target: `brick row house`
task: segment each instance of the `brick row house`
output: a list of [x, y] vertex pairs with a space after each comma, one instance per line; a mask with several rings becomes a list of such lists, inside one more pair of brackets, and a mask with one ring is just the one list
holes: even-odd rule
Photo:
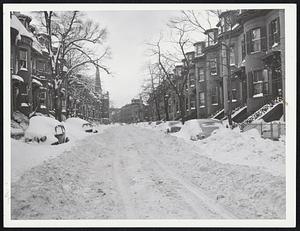
[[[86, 94], [85, 100], [76, 99], [71, 90], [71, 85], [70, 81], [63, 81], [59, 88], [55, 88], [55, 82], [51, 72], [50, 56], [47, 47], [49, 42], [47, 34], [39, 33], [30, 23], [32, 19], [28, 16], [17, 12], [11, 12], [11, 22], [10, 26], [11, 32], [11, 113], [19, 111], [28, 117], [33, 112], [38, 112], [50, 116], [55, 116], [55, 96], [59, 94], [59, 99], [57, 102], [57, 107], [65, 118], [71, 116], [77, 116], [85, 119], [101, 121], [102, 117], [108, 120], [109, 106], [109, 96], [108, 92], [105, 94], [98, 90], [99, 86], [95, 86], [95, 91], [87, 90], [81, 83], [76, 81], [72, 83], [78, 89], [85, 89], [82, 94]], [[65, 75], [68, 70], [61, 59], [58, 64], [63, 66], [61, 75]], [[97, 68], [95, 85], [99, 84], [100, 78], [99, 71]], [[57, 48], [53, 45], [53, 55], [57, 53]], [[69, 78], [72, 79], [74, 75]]]
[[[238, 108], [245, 107], [247, 112], [244, 116], [249, 116], [265, 104], [278, 97], [284, 98], [284, 68], [285, 64], [284, 47], [284, 10], [275, 10], [232, 10], [224, 12], [219, 15], [219, 21], [215, 28], [212, 28], [205, 31], [206, 39], [198, 42], [194, 44], [194, 51], [186, 53], [186, 57], [192, 62], [190, 73], [186, 86], [185, 99], [185, 119], [200, 118], [208, 118], [222, 112], [222, 119], [231, 107], [232, 111]], [[169, 110], [170, 120], [180, 119], [180, 115], [177, 96], [173, 93], [170, 93], [169, 104]], [[182, 81], [181, 74], [184, 69], [185, 64], [183, 59], [182, 65], [175, 66], [174, 75], [177, 80], [178, 87]], [[150, 95], [150, 101], [154, 102]], [[157, 119], [153, 113], [152, 117]], [[150, 108], [154, 106], [149, 104]]]

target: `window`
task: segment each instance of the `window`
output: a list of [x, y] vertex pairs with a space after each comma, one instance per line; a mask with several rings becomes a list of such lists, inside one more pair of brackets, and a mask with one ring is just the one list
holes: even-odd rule
[[212, 102], [212, 105], [218, 105], [218, 94], [217, 96], [218, 87], [213, 87], [212, 90], [211, 98]]
[[265, 68], [265, 70], [259, 70], [253, 71], [253, 97], [259, 97], [265, 95], [263, 94], [268, 94], [268, 72]]
[[40, 100], [46, 100], [46, 92], [45, 91], [41, 91], [39, 96]]
[[215, 44], [215, 40], [214, 31], [212, 31], [208, 33], [208, 46], [214, 45]]
[[205, 106], [205, 93], [203, 92], [199, 92], [199, 104], [200, 108], [206, 107]]
[[195, 87], [195, 80], [196, 79], [192, 78], [190, 80], [190, 87]]
[[202, 68], [198, 68], [199, 82], [205, 81], [205, 79], [204, 68], [200, 67]]
[[251, 30], [251, 52], [257, 52], [261, 51], [261, 32], [260, 28], [256, 28], [256, 29]]
[[20, 67], [27, 68], [27, 50], [22, 50], [22, 48], [19, 52]]
[[[237, 100], [237, 90], [236, 89], [232, 89], [232, 102], [236, 102]], [[230, 92], [228, 92], [228, 102], [229, 100], [230, 94], [229, 96]]]
[[195, 105], [196, 105], [194, 100], [193, 99], [190, 103], [191, 110], [195, 109]]
[[274, 45], [274, 47], [280, 43], [280, 31], [279, 18], [277, 18], [273, 20], [269, 25], [269, 46], [271, 49]]
[[230, 49], [230, 64], [236, 65], [235, 64], [235, 59], [234, 46], [231, 46]]
[[213, 59], [209, 61], [210, 69], [210, 74], [213, 75], [217, 75], [217, 59]]
[[242, 50], [242, 58], [244, 61], [244, 59], [246, 55], [245, 39], [245, 36], [244, 34], [241, 42]]

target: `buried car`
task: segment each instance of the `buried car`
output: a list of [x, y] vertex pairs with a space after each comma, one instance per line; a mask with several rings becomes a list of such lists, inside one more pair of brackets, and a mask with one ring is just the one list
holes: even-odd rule
[[95, 133], [99, 132], [94, 128], [94, 125], [87, 121], [77, 117], [72, 117], [70, 118], [69, 118], [65, 121], [65, 125], [69, 128], [70, 127], [89, 133]]
[[213, 119], [193, 119], [185, 122], [180, 131], [175, 133], [175, 136], [187, 139], [194, 141], [199, 140], [206, 138], [210, 136], [214, 130], [218, 129], [222, 124], [221, 121]]
[[44, 116], [33, 116], [29, 121], [29, 125], [25, 132], [24, 139], [25, 137], [25, 142], [34, 142], [55, 145], [68, 142], [69, 138], [66, 136], [66, 132], [65, 128], [62, 123], [52, 118]]
[[183, 125], [182, 125], [181, 121], [167, 121], [166, 130], [167, 133], [174, 133], [180, 131]]

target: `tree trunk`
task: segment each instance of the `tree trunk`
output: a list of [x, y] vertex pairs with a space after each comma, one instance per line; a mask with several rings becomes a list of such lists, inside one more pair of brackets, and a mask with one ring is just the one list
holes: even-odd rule
[[165, 98], [164, 96], [164, 108], [166, 116], [166, 121], [169, 121], [169, 117], [168, 104], [168, 98]]
[[154, 101], [155, 99], [155, 108], [157, 120], [161, 120], [160, 116], [159, 107], [157, 99], [157, 97], [156, 95]]
[[184, 96], [180, 94], [178, 95], [179, 101], [180, 111], [182, 124], [186, 123], [185, 122], [185, 113], [184, 100]]

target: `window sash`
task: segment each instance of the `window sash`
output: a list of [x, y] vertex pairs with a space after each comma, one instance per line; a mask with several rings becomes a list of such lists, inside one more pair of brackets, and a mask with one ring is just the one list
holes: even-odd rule
[[205, 96], [204, 92], [200, 92], [199, 95], [199, 104], [200, 106], [204, 106], [205, 104]]
[[199, 68], [198, 71], [199, 77], [199, 81], [204, 81], [205, 80], [204, 69], [203, 68]]

